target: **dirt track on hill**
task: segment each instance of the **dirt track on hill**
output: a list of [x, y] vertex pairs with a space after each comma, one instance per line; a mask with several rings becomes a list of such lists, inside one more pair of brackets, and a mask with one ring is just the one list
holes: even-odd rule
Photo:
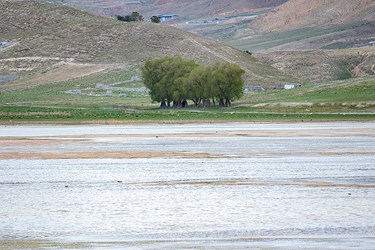
[[[0, 89], [13, 90], [23, 89], [47, 84], [65, 81], [89, 75], [107, 70], [115, 66], [108, 64], [90, 64], [76, 63], [69, 61], [60, 61], [50, 66], [47, 70], [40, 72], [36, 73], [33, 77], [24, 77], [14, 81], [1, 85]], [[18, 68], [12, 69], [12, 68], [8, 71], [27, 71], [34, 70], [34, 68]], [[20, 62], [19, 58], [10, 58], [5, 60], [8, 62]], [[22, 62], [23, 61], [28, 61], [28, 58], [23, 58]], [[38, 58], [42, 61], [45, 60], [42, 58]], [[32, 60], [36, 59], [34, 56]]]

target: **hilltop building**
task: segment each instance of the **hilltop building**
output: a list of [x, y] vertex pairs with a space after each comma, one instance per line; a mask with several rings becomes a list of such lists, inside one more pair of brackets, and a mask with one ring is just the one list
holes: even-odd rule
[[158, 15], [158, 16], [162, 22], [165, 21], [167, 21], [175, 19], [179, 16], [175, 14], [160, 14], [162, 15]]

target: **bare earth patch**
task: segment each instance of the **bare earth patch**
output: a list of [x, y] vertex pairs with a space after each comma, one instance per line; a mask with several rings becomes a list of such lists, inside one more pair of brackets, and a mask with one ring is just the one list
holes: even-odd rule
[[323, 137], [340, 136], [356, 136], [375, 137], [375, 134], [373, 130], [369, 128], [364, 128], [355, 130], [351, 129], [337, 129], [333, 130], [329, 129], [318, 129], [294, 130], [250, 130], [232, 131], [205, 133], [173, 133], [161, 134], [157, 133], [153, 134], [102, 134], [98, 135], [94, 134], [87, 134], [68, 136], [66, 136], [50, 137], [54, 139], [63, 138], [83, 138], [81, 139], [90, 138], [122, 138], [120, 137], [128, 138], [132, 137], [137, 138], [150, 138], [154, 137], [163, 138], [171, 138], [194, 137], [261, 137], [311, 137], [318, 136]]
[[147, 182], [118, 182], [126, 185], [145, 186], [172, 186], [181, 185], [204, 186], [270, 186], [281, 185], [279, 186], [288, 185], [298, 186], [313, 187], [331, 187], [354, 188], [375, 188], [375, 185], [371, 184], [357, 184], [345, 183], [323, 182], [294, 182], [272, 181], [268, 180], [248, 179], [230, 179], [228, 180], [209, 180], [197, 181], [193, 180], [181, 181], [169, 181]]
[[112, 65], [96, 64], [82, 64], [70, 62], [62, 62], [57, 64], [52, 68], [48, 71], [37, 74], [31, 78], [27, 79], [20, 79], [11, 83], [6, 85], [7, 90], [14, 90], [37, 86], [58, 82], [70, 80], [76, 78], [83, 77], [92, 74], [100, 72], [108, 69], [112, 67]]
[[[201, 149], [191, 151], [183, 149], [178, 150], [169, 148], [161, 149], [159, 146], [166, 143], [187, 139], [192, 140], [196, 143], [207, 140], [219, 138], [241, 138], [245, 137], [254, 138], [285, 138], [332, 137], [336, 138], [353, 137], [365, 137], [370, 138], [375, 137], [375, 134], [372, 128], [359, 128], [355, 129], [347, 128], [325, 129], [318, 129], [311, 128], [298, 130], [293, 129], [271, 130], [237, 130], [231, 131], [221, 130], [209, 132], [190, 132], [158, 133], [142, 133], [86, 134], [51, 136], [4, 136], [0, 137], [0, 159], [93, 159], [110, 158], [115, 159], [138, 158], [168, 158], [172, 157], [193, 158], [227, 158], [236, 157], [259, 158], [280, 157], [290, 155], [327, 155], [331, 156], [340, 155], [375, 155], [375, 151], [349, 148], [323, 150], [305, 149], [301, 148], [290, 151], [281, 149], [271, 150], [243, 149], [243, 150], [230, 153], [216, 153], [201, 151]], [[153, 149], [132, 148], [132, 144], [136, 139], [142, 141], [147, 138], [149, 145], [154, 145]], [[123, 147], [122, 150], [117, 147]]]
[[223, 157], [222, 155], [218, 155], [205, 153], [179, 152], [171, 152], [173, 151], [165, 152], [129, 152], [107, 151], [102, 152], [95, 151], [91, 152], [72, 152], [50, 153], [45, 152], [40, 153], [36, 152], [0, 152], [0, 159], [102, 159], [106, 158], [115, 159], [143, 158], [167, 158], [171, 157], [192, 158], [216, 158]]

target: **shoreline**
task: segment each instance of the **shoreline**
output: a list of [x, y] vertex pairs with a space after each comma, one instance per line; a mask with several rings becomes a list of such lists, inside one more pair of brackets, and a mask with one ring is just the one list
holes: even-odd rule
[[227, 120], [223, 119], [195, 120], [116, 120], [112, 119], [106, 120], [68, 120], [64, 121], [60, 120], [39, 120], [41, 121], [33, 120], [35, 121], [22, 120], [12, 121], [14, 120], [6, 121], [0, 121], [0, 126], [13, 126], [42, 125], [65, 125], [69, 126], [80, 125], [119, 125], [154, 124], [208, 124], [235, 123], [263, 124], [269, 124], [288, 123], [292, 124], [299, 123], [322, 123], [329, 122], [333, 123], [348, 122], [356, 122], [360, 123], [365, 122], [375, 122], [375, 119], [367, 118], [352, 118], [344, 119], [330, 118], [308, 119], [287, 119], [239, 119]]

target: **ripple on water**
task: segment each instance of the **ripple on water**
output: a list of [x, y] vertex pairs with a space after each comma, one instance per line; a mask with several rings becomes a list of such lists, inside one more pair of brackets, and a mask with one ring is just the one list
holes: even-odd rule
[[[97, 248], [130, 246], [136, 248], [168, 248], [172, 249], [185, 247], [244, 248], [249, 245], [257, 247], [305, 247], [304, 243], [313, 248], [350, 248], [354, 246], [369, 248], [373, 242], [375, 203], [373, 154], [340, 154], [340, 152], [353, 151], [370, 152], [374, 150], [372, 137], [304, 138], [259, 137], [255, 138], [241, 136], [240, 138], [233, 137], [177, 138], [158, 138], [175, 150], [207, 153], [230, 154], [232, 158], [183, 158], [179, 157], [118, 159], [14, 159], [0, 160], [0, 243], [16, 239], [22, 241], [47, 240], [57, 244], [71, 242], [81, 247]], [[140, 129], [129, 128], [131, 133], [173, 132], [206, 131], [216, 131], [251, 130], [248, 124], [211, 126], [163, 127], [147, 126]], [[129, 150], [130, 144], [121, 144], [122, 138], [117, 144], [90, 145], [90, 151], [101, 150]], [[155, 138], [144, 141], [139, 137], [131, 140], [137, 150], [154, 148], [158, 142]], [[101, 129], [113, 134], [122, 127], [95, 128], [90, 134], [101, 134]], [[284, 153], [276, 157], [253, 157], [261, 151]], [[335, 154], [322, 154], [298, 153], [305, 147], [311, 152], [335, 151]], [[38, 127], [26, 131], [16, 127], [12, 133], [38, 133]], [[289, 126], [265, 125], [268, 132], [274, 129], [289, 130]], [[58, 135], [59, 131], [53, 127], [41, 133], [45, 136]], [[84, 132], [71, 127], [62, 134], [72, 135]], [[74, 149], [83, 153], [86, 144]], [[336, 125], [332, 128], [344, 128], [343, 124]], [[328, 125], [318, 125], [323, 129], [327, 129]], [[50, 150], [64, 150], [61, 146]], [[308, 126], [303, 129], [310, 129], [315, 126]], [[347, 126], [355, 128], [355, 123]]]

